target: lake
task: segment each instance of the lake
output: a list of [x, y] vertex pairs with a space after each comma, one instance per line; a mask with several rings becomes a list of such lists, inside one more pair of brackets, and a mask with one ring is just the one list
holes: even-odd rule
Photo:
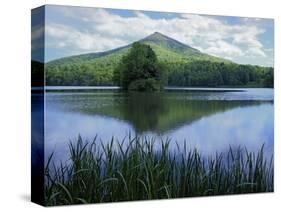
[[273, 89], [260, 88], [238, 89], [174, 88], [168, 88], [162, 93], [130, 93], [121, 91], [117, 88], [111, 89], [107, 88], [103, 89], [91, 88], [91, 87], [75, 89], [51, 88], [47, 88], [45, 103], [45, 159], [54, 151], [54, 156], [58, 162], [67, 160], [69, 156], [67, 154], [69, 141], [75, 142], [79, 134], [84, 139], [91, 141], [96, 136], [99, 141], [104, 143], [110, 142], [112, 137], [121, 141], [127, 136], [154, 137], [156, 143], [162, 139], [171, 139], [171, 149], [177, 149], [176, 142], [180, 147], [185, 142], [189, 149], [197, 148], [202, 154], [207, 156], [227, 151], [230, 145], [235, 148], [239, 146], [244, 147], [251, 151], [257, 151], [264, 143], [266, 156], [273, 154], [274, 127]]

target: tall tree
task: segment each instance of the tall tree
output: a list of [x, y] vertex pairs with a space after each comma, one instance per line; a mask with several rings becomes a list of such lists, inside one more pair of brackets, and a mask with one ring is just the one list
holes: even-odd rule
[[114, 77], [117, 83], [127, 90], [159, 90], [161, 87], [161, 73], [159, 64], [156, 55], [150, 46], [136, 42], [133, 45], [129, 53], [123, 57], [120, 63], [115, 70]]

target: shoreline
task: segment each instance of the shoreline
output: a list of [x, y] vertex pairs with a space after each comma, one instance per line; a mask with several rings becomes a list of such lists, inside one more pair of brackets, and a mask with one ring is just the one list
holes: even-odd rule
[[[244, 92], [250, 89], [273, 89], [275, 88], [255, 87], [205, 87], [179, 87], [167, 86], [163, 88], [166, 91], [195, 91], [216, 92]], [[121, 86], [47, 86], [43, 87], [32, 87], [31, 90], [34, 91], [40, 90], [44, 90], [48, 92], [55, 91], [74, 91], [95, 90], [121, 90]]]

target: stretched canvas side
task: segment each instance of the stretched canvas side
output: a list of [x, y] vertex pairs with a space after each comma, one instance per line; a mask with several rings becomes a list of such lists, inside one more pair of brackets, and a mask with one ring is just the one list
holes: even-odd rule
[[31, 37], [32, 47], [31, 54], [32, 58], [31, 63], [31, 123], [31, 201], [41, 205], [45, 205], [44, 196], [44, 119], [44, 107], [44, 82], [45, 84], [44, 75], [44, 37], [45, 7], [43, 6], [38, 8], [33, 9], [31, 13], [32, 39]]

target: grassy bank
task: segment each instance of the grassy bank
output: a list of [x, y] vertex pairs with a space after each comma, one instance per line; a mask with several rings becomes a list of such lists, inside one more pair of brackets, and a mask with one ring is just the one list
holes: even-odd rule
[[50, 156], [45, 168], [45, 195], [46, 205], [54, 205], [110, 202], [133, 200], [160, 199], [199, 196], [234, 194], [262, 192], [269, 192], [273, 191], [273, 160], [267, 161], [264, 156], [263, 146], [257, 153], [251, 153], [241, 147], [234, 150], [230, 147], [227, 153], [218, 154], [205, 158], [196, 149], [188, 150], [186, 145], [175, 152], [170, 150], [170, 141], [162, 141], [160, 145], [152, 139], [125, 138], [122, 142], [112, 139], [110, 143], [105, 146], [95, 140], [90, 142], [83, 141], [79, 136], [78, 141], [69, 144], [70, 161], [58, 166], [53, 164], [53, 155]]

